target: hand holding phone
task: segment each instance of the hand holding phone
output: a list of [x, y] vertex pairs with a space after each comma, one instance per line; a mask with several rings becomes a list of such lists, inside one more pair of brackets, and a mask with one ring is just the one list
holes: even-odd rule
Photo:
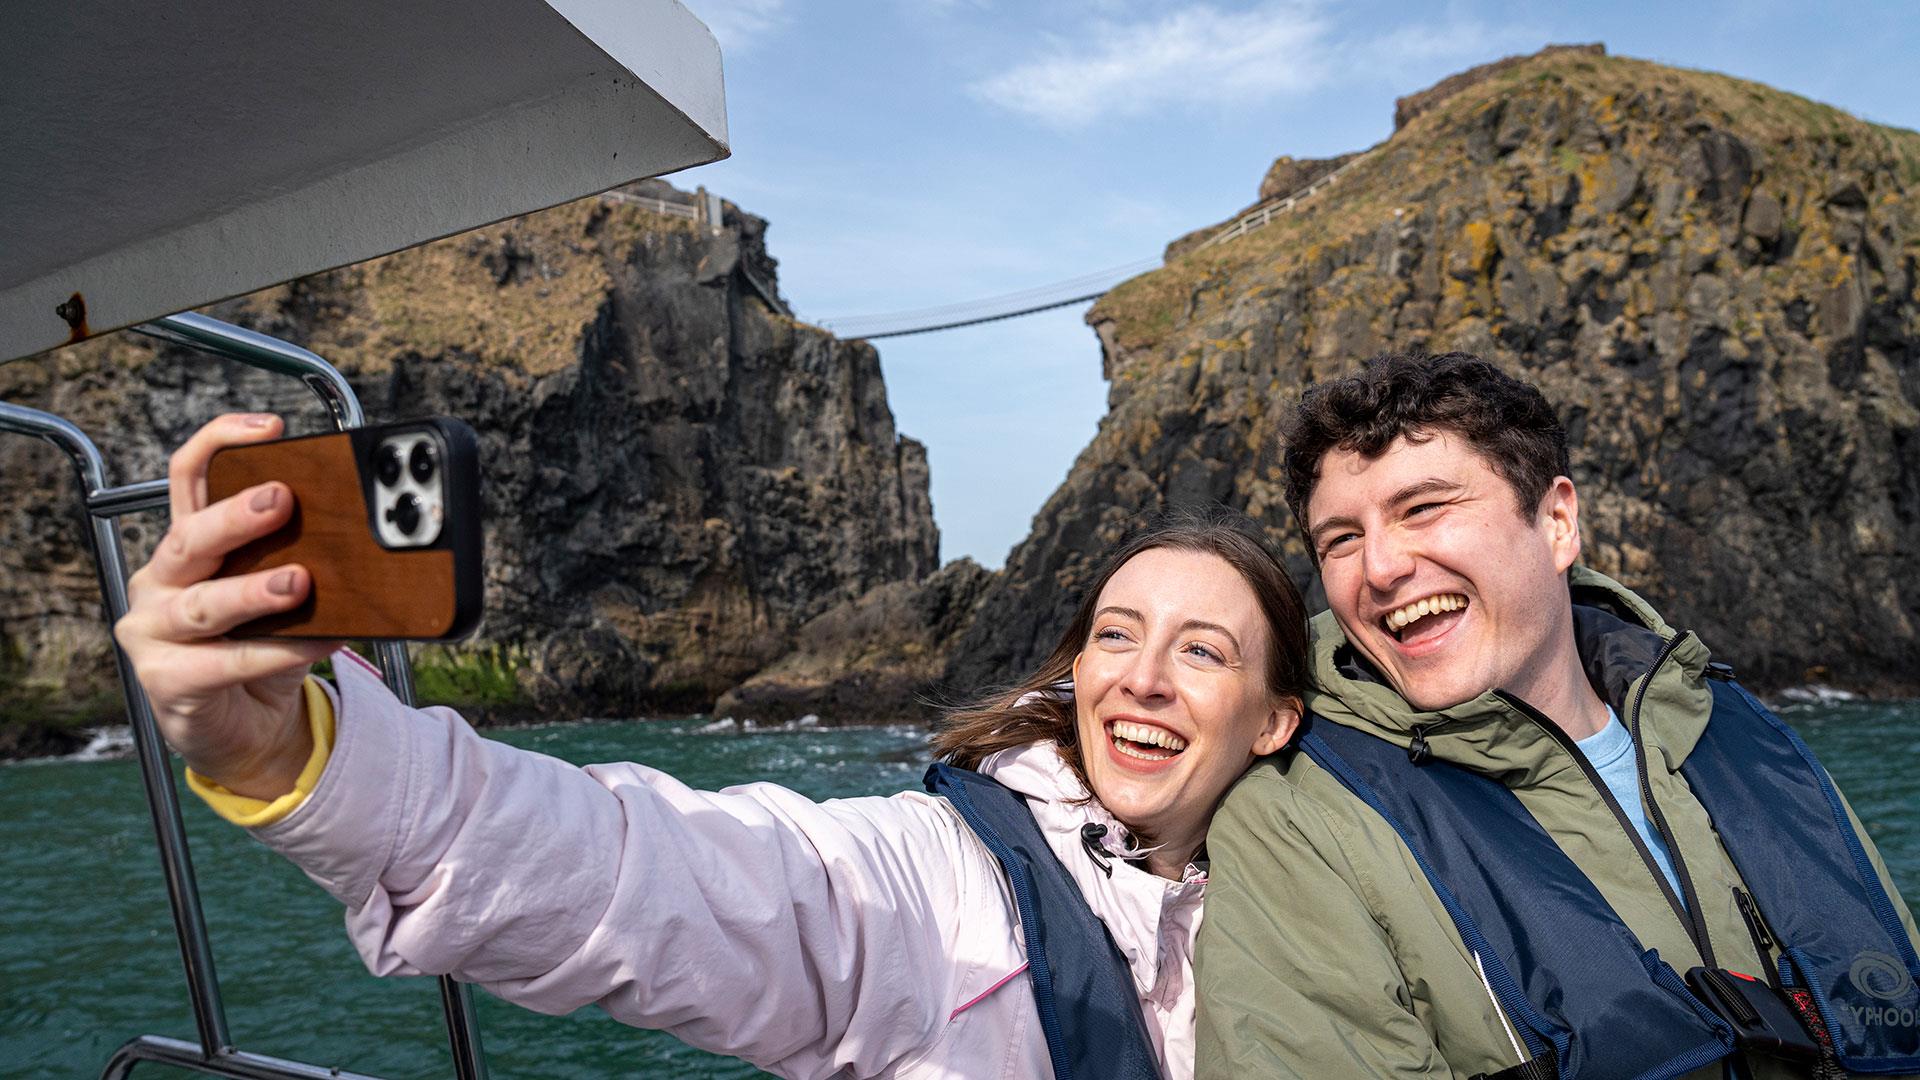
[[[477, 469], [470, 430], [433, 423], [272, 442], [283, 430], [280, 418], [263, 413], [221, 416], [198, 430], [169, 461], [170, 525], [150, 559], [128, 582], [129, 609], [113, 630], [149, 700], [162, 735], [196, 772], [242, 795], [270, 800], [290, 790], [313, 747], [300, 688], [308, 668], [341, 644], [327, 637], [377, 637], [419, 628], [449, 635], [471, 629], [479, 610]], [[355, 549], [381, 561], [395, 554], [439, 552], [438, 566], [454, 575], [397, 588], [401, 600], [356, 610], [350, 598], [367, 592], [367, 583], [350, 584], [322, 607], [314, 592], [321, 568], [330, 578], [355, 569]], [[410, 479], [403, 481], [375, 455], [388, 434], [428, 431], [444, 433], [428, 452], [447, 451], [427, 472], [451, 475], [437, 508], [421, 499], [435, 485], [412, 480], [412, 445], [392, 447]], [[278, 627], [302, 636], [285, 638], [238, 636]], [[419, 599], [437, 594], [452, 597], [449, 605]]]
[[170, 526], [149, 560], [127, 581], [128, 609], [113, 630], [151, 704], [161, 734], [195, 771], [239, 794], [268, 800], [289, 791], [312, 750], [301, 685], [309, 667], [337, 648], [338, 642], [298, 640], [228, 640], [225, 633], [243, 622], [300, 605], [307, 597], [312, 575], [297, 563], [221, 580], [213, 578], [227, 552], [284, 527], [295, 511], [289, 487], [278, 481], [261, 484], [214, 503], [207, 498], [207, 463], [219, 448], [271, 440], [283, 430], [280, 418], [266, 413], [221, 416], [201, 428], [169, 458]]
[[476, 438], [467, 424], [444, 417], [225, 448], [213, 455], [206, 474], [209, 499], [220, 500], [261, 483], [280, 481], [291, 487], [295, 506], [290, 520], [276, 531], [228, 553], [217, 576], [232, 577], [290, 564], [301, 564], [312, 576], [312, 589], [300, 605], [235, 626], [227, 635], [324, 638], [455, 640], [472, 632], [481, 615], [481, 542]]

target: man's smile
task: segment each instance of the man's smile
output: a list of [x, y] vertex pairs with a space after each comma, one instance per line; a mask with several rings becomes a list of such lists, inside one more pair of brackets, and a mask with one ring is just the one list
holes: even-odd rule
[[1465, 609], [1469, 604], [1468, 597], [1459, 593], [1444, 593], [1423, 598], [1386, 613], [1380, 621], [1390, 635], [1403, 642], [1432, 633], [1442, 623], [1450, 624], [1454, 620], [1434, 618]]

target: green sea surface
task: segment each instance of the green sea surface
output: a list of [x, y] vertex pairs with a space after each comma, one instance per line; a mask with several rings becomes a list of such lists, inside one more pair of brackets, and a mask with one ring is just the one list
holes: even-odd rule
[[[195, 1032], [137, 767], [132, 760], [61, 761], [0, 765], [0, 1077], [95, 1077], [114, 1049], [132, 1036], [153, 1033], [191, 1040]], [[345, 938], [339, 905], [292, 867], [217, 819], [189, 795], [185, 815], [233, 1038], [245, 1050], [385, 1077], [437, 1077], [451, 1074], [436, 986], [431, 979], [369, 977]], [[917, 787], [927, 754], [924, 732], [911, 728], [751, 730], [690, 721], [583, 722], [489, 733], [503, 741], [577, 762], [636, 760], [660, 767], [701, 788], [767, 779], [816, 798], [890, 793]], [[1782, 715], [1801, 732], [1843, 788], [1909, 897], [1920, 893], [1920, 703], [1789, 706]], [[590, 1008], [561, 1018], [539, 1015], [477, 993], [481, 1036], [493, 1077], [571, 1080], [612, 1076], [731, 1078], [763, 1075], [744, 1063], [694, 1050], [663, 1034], [624, 1027]], [[134, 1077], [192, 1074], [143, 1064]]]

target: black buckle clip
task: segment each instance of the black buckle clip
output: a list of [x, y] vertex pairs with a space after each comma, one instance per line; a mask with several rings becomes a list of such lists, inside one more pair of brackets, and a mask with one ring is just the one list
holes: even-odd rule
[[1791, 1060], [1810, 1061], [1819, 1059], [1820, 1048], [1796, 1012], [1783, 996], [1765, 981], [1724, 969], [1697, 967], [1686, 973], [1685, 981], [1698, 999], [1733, 1028], [1737, 1047], [1742, 1050], [1752, 1050]]

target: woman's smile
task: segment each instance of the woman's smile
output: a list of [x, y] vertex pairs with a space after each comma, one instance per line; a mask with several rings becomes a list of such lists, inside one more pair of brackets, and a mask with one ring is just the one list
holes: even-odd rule
[[1129, 718], [1113, 718], [1105, 722], [1111, 751], [1120, 756], [1115, 760], [1121, 767], [1143, 772], [1161, 771], [1179, 757], [1188, 746], [1188, 740], [1157, 724]]

